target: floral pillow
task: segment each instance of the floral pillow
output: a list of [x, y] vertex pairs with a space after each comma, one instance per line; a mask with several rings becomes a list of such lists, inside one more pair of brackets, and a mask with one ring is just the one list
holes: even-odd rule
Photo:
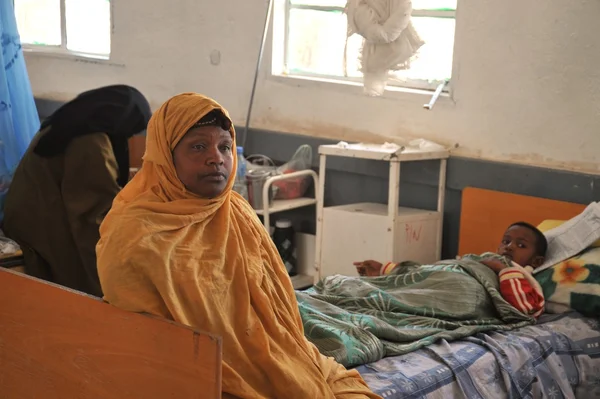
[[534, 275], [543, 290], [546, 303], [546, 311], [550, 313], [562, 313], [573, 309], [587, 316], [600, 317], [600, 247], [591, 247], [579, 254], [552, 267]]

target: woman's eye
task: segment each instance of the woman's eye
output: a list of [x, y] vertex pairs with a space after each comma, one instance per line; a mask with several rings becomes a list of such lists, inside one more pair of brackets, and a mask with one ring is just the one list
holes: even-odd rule
[[205, 148], [204, 144], [197, 144], [192, 146], [192, 148], [195, 150], [200, 150]]
[[520, 248], [524, 248], [527, 247], [523, 244], [518, 244], [518, 247]]

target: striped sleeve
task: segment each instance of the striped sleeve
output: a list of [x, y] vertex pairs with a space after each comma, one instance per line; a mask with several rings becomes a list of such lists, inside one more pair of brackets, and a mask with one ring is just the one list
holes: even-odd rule
[[389, 263], [384, 264], [382, 268], [380, 270], [380, 275], [383, 275], [381, 276], [392, 274], [392, 272], [398, 265], [398, 263], [391, 262], [387, 262]]
[[523, 313], [537, 318], [543, 313], [545, 303], [543, 293], [535, 286], [529, 282], [523, 271], [517, 268], [512, 267], [502, 270], [499, 274], [500, 288], [500, 292], [504, 299], [517, 309]]

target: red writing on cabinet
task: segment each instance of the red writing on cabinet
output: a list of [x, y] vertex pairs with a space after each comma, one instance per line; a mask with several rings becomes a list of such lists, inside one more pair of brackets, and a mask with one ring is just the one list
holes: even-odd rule
[[422, 225], [414, 226], [410, 224], [407, 223], [406, 225], [405, 223], [406, 241], [409, 245], [420, 240], [421, 233], [422, 229]]

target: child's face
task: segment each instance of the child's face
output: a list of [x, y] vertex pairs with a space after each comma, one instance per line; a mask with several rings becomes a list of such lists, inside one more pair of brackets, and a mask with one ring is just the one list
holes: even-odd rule
[[535, 268], [541, 265], [545, 257], [536, 255], [536, 235], [529, 229], [522, 226], [511, 226], [505, 233], [501, 243], [498, 248], [497, 253], [522, 266], [531, 266]]

